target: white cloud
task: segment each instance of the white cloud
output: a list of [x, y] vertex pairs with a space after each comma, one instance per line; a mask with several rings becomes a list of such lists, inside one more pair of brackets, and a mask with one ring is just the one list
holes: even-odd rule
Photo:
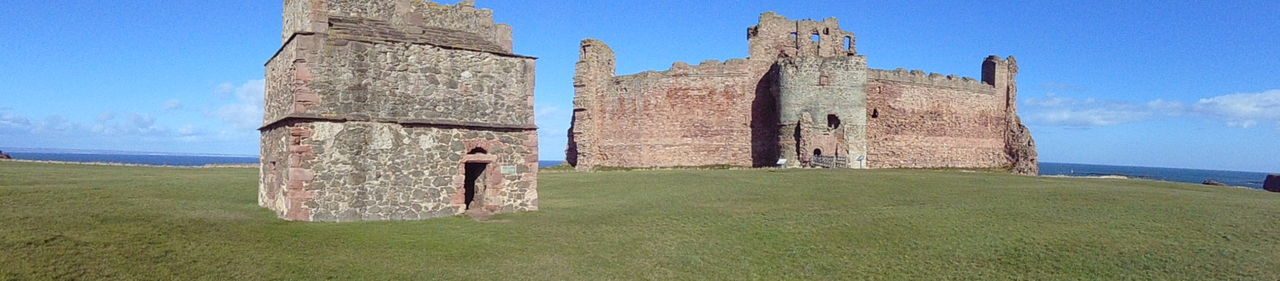
[[1039, 125], [1084, 128], [1098, 127], [1144, 121], [1160, 117], [1177, 117], [1182, 116], [1220, 118], [1227, 126], [1239, 128], [1253, 128], [1265, 122], [1275, 122], [1280, 129], [1280, 90], [1271, 90], [1266, 92], [1224, 95], [1202, 99], [1193, 104], [1159, 99], [1140, 104], [1120, 101], [1102, 101], [1092, 98], [1079, 99], [1059, 96], [1051, 92], [1042, 97], [1033, 97], [1023, 100], [1025, 118], [1030, 123]]
[[163, 107], [166, 110], [171, 110], [169, 111], [181, 109], [183, 106], [181, 101], [177, 99], [171, 99], [164, 102]]
[[1145, 105], [1139, 105], [1125, 102], [1113, 101], [1101, 101], [1092, 98], [1080, 99], [1058, 96], [1052, 92], [1043, 97], [1029, 98], [1022, 103], [1029, 109], [1023, 114], [1029, 123], [1042, 125], [1081, 128], [1101, 127], [1147, 120], [1157, 115], [1158, 109], [1177, 106], [1173, 103], [1162, 101], [1154, 101]]
[[558, 107], [552, 106], [540, 106], [535, 109], [535, 119], [540, 129], [545, 132], [551, 132], [553, 131], [559, 133], [567, 131], [570, 125], [570, 121], [571, 113]]
[[1280, 90], [1271, 90], [1259, 93], [1247, 93], [1226, 95], [1202, 99], [1192, 106], [1193, 111], [1197, 113], [1226, 119], [1228, 126], [1247, 128], [1253, 127], [1264, 121], [1280, 121]]
[[114, 113], [109, 114], [105, 113], [99, 116], [96, 123], [89, 127], [89, 131], [102, 136], [160, 136], [165, 135], [168, 131], [166, 128], [157, 124], [157, 120], [154, 116], [143, 114], [131, 114], [126, 118], [116, 118]]
[[4, 134], [16, 132], [24, 132], [30, 130], [32, 123], [29, 119], [0, 109], [0, 134]]
[[1035, 114], [1028, 118], [1030, 122], [1037, 124], [1066, 127], [1085, 128], [1108, 126], [1126, 123], [1141, 121], [1148, 119], [1151, 115], [1147, 112], [1122, 109], [1096, 108], [1088, 108], [1086, 109], [1063, 109], [1041, 112]]
[[1147, 107], [1158, 112], [1168, 114], [1166, 115], [1178, 116], [1182, 115], [1187, 109], [1185, 104], [1180, 102], [1174, 101], [1168, 101], [1161, 99], [1157, 99], [1146, 104]]
[[238, 129], [244, 130], [255, 129], [262, 125], [263, 121], [263, 106], [264, 98], [265, 80], [251, 80], [239, 86], [233, 86], [229, 83], [225, 83], [219, 86], [215, 93], [225, 99], [232, 99], [232, 103], [224, 105], [214, 110], [207, 113], [233, 125]]
[[97, 119], [99, 122], [111, 120], [115, 118], [116, 117], [114, 112], [107, 111], [102, 113], [98, 115]]
[[33, 122], [30, 131], [35, 134], [60, 135], [70, 134], [77, 130], [80, 126], [68, 120], [65, 116], [55, 115], [44, 118], [46, 119]]
[[179, 128], [177, 131], [178, 134], [182, 136], [191, 136], [196, 135], [200, 132], [199, 131], [195, 126], [189, 124]]

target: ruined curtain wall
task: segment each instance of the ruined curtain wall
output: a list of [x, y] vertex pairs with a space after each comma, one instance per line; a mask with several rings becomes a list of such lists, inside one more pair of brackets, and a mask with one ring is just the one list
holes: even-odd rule
[[[760, 89], [759, 84], [773, 63], [747, 60], [733, 60], [726, 63], [713, 61], [694, 66], [678, 63], [671, 70], [664, 72], [648, 72], [609, 79], [601, 89], [592, 93], [580, 93], [578, 98], [589, 102], [580, 106], [589, 120], [578, 119], [575, 125], [590, 128], [577, 143], [580, 149], [586, 147], [585, 159], [578, 165], [612, 167], [658, 167], [724, 165], [753, 166], [754, 140], [761, 138], [752, 126], [754, 118], [760, 118], [760, 114], [752, 114], [761, 103], [757, 98], [772, 98], [767, 88]], [[765, 137], [776, 138], [768, 133], [763, 133]]]
[[868, 163], [873, 168], [901, 168], [965, 167], [970, 168], [1003, 167], [1010, 165], [1005, 150], [1006, 112], [1004, 96], [999, 94], [993, 86], [973, 79], [933, 74], [927, 75], [918, 71], [889, 71], [872, 69], [868, 86], [868, 136], [869, 144]]

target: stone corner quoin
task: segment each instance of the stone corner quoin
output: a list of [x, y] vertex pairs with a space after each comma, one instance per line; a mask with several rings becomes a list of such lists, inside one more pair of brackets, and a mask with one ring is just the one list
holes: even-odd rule
[[535, 58], [512, 53], [511, 26], [494, 23], [492, 10], [476, 9], [473, 0], [448, 6], [420, 0], [285, 0], [282, 47], [266, 64], [267, 79], [264, 124], [262, 128], [259, 203], [287, 220], [333, 222], [424, 219], [477, 213], [488, 214], [538, 210], [538, 137], [533, 115]]
[[579, 170], [588, 171], [601, 167], [635, 168], [720, 165], [767, 167], [896, 168], [1006, 168], [1015, 174], [1038, 175], [1038, 162], [1034, 138], [1018, 116], [1016, 106], [1018, 65], [1014, 58], [987, 57], [981, 64], [982, 77], [978, 79], [903, 69], [885, 70], [867, 68], [867, 58], [856, 51], [856, 34], [840, 29], [838, 19], [792, 20], [772, 12], [761, 14], [758, 25], [747, 29], [749, 58], [721, 61], [708, 61], [695, 65], [677, 62], [669, 70], [617, 76], [615, 52], [604, 42], [593, 39], [583, 40], [575, 78], [574, 115], [565, 159]]

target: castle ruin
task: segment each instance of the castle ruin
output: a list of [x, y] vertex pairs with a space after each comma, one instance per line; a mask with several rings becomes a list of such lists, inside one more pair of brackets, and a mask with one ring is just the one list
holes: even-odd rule
[[725, 62], [708, 61], [695, 65], [676, 62], [668, 71], [617, 76], [615, 53], [603, 41], [584, 39], [575, 77], [574, 113], [566, 159], [579, 170], [591, 170], [601, 167], [668, 167], [708, 165], [865, 168], [1006, 168], [1015, 173], [1033, 175], [1039, 173], [1035, 145], [1028, 129], [1020, 122], [1016, 107], [1018, 66], [1014, 59], [991, 56], [983, 60], [981, 80], [919, 71], [868, 69], [866, 57], [857, 53], [855, 34], [841, 30], [837, 19], [793, 21], [771, 12], [761, 15], [759, 25], [748, 29], [749, 57]]
[[502, 213], [537, 210], [538, 142], [533, 112], [535, 58], [513, 54], [511, 26], [494, 23], [491, 10], [476, 9], [472, 0], [453, 5], [442, 5], [420, 0], [284, 0], [283, 46], [267, 64], [266, 107], [261, 142], [260, 205], [275, 211], [283, 219], [298, 221], [328, 221], [407, 220], [452, 216], [467, 213]]

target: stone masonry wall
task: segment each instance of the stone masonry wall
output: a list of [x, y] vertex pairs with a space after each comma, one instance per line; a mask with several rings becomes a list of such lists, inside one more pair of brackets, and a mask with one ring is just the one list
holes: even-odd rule
[[[374, 122], [301, 122], [275, 128], [264, 135], [264, 152], [289, 151], [283, 159], [266, 158], [288, 167], [283, 179], [287, 193], [265, 188], [260, 197], [283, 217], [293, 220], [339, 222], [377, 220], [411, 220], [458, 215], [467, 210], [462, 198], [464, 177], [461, 171], [468, 159], [467, 152], [480, 148], [486, 150], [489, 163], [483, 180], [488, 181], [484, 207], [493, 213], [537, 210], [537, 133], [522, 131], [489, 131], [390, 124]], [[280, 177], [268, 174], [273, 179]]]
[[1005, 167], [1009, 164], [1005, 152], [1005, 97], [997, 94], [994, 87], [970, 78], [951, 77], [917, 71], [894, 71], [872, 70], [868, 88], [868, 133], [870, 144], [868, 162], [871, 168]]
[[[713, 61], [694, 66], [677, 62], [669, 71], [616, 76], [616, 54], [599, 40], [584, 40], [575, 78], [575, 107], [566, 160], [580, 171], [602, 167], [662, 167], [724, 164], [742, 166], [773, 166], [781, 157], [790, 166], [799, 165], [818, 150], [848, 156], [850, 166], [877, 168], [927, 168], [936, 167], [1007, 168], [1018, 174], [1035, 174], [1038, 170], [1034, 141], [1016, 114], [1016, 61], [989, 57], [983, 64], [983, 80], [913, 71], [865, 69], [865, 58], [857, 54], [855, 34], [840, 29], [838, 19], [794, 20], [769, 12], [761, 15], [759, 25], [747, 29], [750, 58], [722, 63]], [[836, 114], [842, 127], [830, 126], [826, 116]], [[865, 163], [855, 161], [865, 152]]]
[[268, 64], [268, 88], [280, 90], [268, 92], [266, 121], [270, 122], [292, 115], [317, 116], [363, 120], [386, 119], [408, 119], [455, 124], [481, 124], [507, 126], [533, 126], [534, 58], [455, 50], [424, 44], [389, 42], [379, 43], [333, 39], [323, 35], [298, 36]]
[[346, 114], [353, 118], [396, 118], [511, 126], [530, 126], [533, 122], [534, 60], [526, 58], [503, 56], [490, 53], [451, 50], [429, 45], [405, 43], [371, 43], [356, 41], [328, 40], [323, 53], [323, 63], [311, 69], [317, 77], [332, 77], [337, 79], [321, 79], [312, 84], [319, 96], [320, 101], [306, 113], [323, 115]]
[[[586, 135], [591, 139], [575, 138], [581, 156], [570, 158], [590, 159], [578, 166], [629, 167], [649, 167], [727, 165], [749, 166], [753, 164], [753, 105], [759, 94], [757, 86], [770, 67], [771, 62], [736, 60], [726, 62], [708, 61], [696, 66], [677, 62], [670, 70], [662, 72], [648, 72], [623, 76], [613, 76], [612, 57], [602, 58], [606, 63], [592, 74], [579, 73], [599, 80], [588, 81], [580, 78], [578, 111], [575, 121], [575, 135]], [[601, 41], [590, 41], [583, 44], [589, 48], [607, 48]]]
[[[311, 221], [404, 220], [449, 216], [472, 211], [492, 213], [537, 210], [537, 136], [533, 110], [535, 58], [511, 54], [510, 27], [492, 22], [492, 11], [475, 9], [471, 0], [448, 6], [417, 0], [370, 1], [350, 0], [287, 0], [285, 4], [285, 44], [267, 64], [266, 107], [262, 132], [262, 175], [259, 202], [288, 220]], [[480, 193], [469, 211], [464, 201], [466, 163], [488, 165], [476, 188]]]
[[405, 33], [416, 34], [432, 29], [464, 31], [480, 39], [467, 42], [467, 44], [487, 44], [496, 46], [501, 53], [513, 53], [512, 29], [509, 25], [494, 23], [493, 11], [486, 9], [476, 9], [474, 0], [465, 0], [455, 5], [444, 5], [423, 0], [399, 0], [379, 1], [357, 0], [285, 0], [283, 39], [286, 41], [296, 33], [330, 33], [330, 17], [353, 18], [386, 23], [384, 24], [403, 27]]
[[780, 56], [847, 56], [855, 53], [853, 33], [840, 30], [837, 19], [793, 21], [771, 12], [760, 15], [760, 25], [748, 29], [750, 58], [724, 62], [708, 61], [696, 66], [677, 62], [668, 71], [616, 76], [616, 56], [604, 42], [588, 39], [583, 42], [581, 59], [575, 79], [575, 112], [566, 159], [583, 171], [598, 167], [655, 167], [715, 165], [766, 166], [775, 164], [778, 157], [777, 69], [773, 66]]
[[854, 33], [841, 30], [838, 19], [834, 18], [828, 18], [821, 21], [807, 20], [792, 20], [772, 12], [766, 12], [760, 16], [758, 25], [748, 29], [749, 57], [759, 59], [771, 59], [783, 56], [789, 57], [808, 56], [824, 57], [843, 56], [850, 54], [856, 54], [856, 38]]
[[779, 61], [779, 101], [778, 112], [781, 124], [779, 139], [781, 155], [787, 167], [799, 167], [812, 160], [811, 156], [842, 156], [849, 160], [848, 168], [863, 168], [862, 163], [856, 160], [866, 155], [867, 149], [866, 127], [867, 85], [867, 72], [866, 57], [849, 55], [839, 57], [798, 57], [784, 58]]

